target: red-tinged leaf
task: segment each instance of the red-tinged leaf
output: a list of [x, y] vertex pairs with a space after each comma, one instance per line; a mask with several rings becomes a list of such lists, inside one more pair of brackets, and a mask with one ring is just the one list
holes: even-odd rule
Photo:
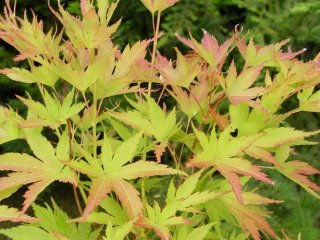
[[23, 203], [22, 213], [26, 212], [27, 210], [30, 206], [36, 199], [39, 193], [41, 192], [47, 187], [54, 181], [55, 181], [55, 178], [52, 178], [46, 179], [43, 177], [41, 181], [36, 182], [29, 186], [27, 191], [25, 192], [24, 196], [25, 200]]
[[245, 205], [261, 205], [265, 204], [280, 203], [284, 201], [280, 200], [276, 200], [267, 198], [253, 192], [245, 192], [244, 191], [243, 196], [245, 203]]
[[268, 66], [278, 66], [279, 60], [283, 60], [290, 59], [303, 52], [304, 51], [300, 51], [294, 54], [290, 49], [287, 53], [283, 53], [281, 49], [284, 45], [288, 43], [288, 40], [284, 40], [278, 43], [268, 45], [264, 46], [255, 45], [252, 38], [251, 38], [247, 46], [244, 40], [237, 33], [236, 37], [237, 39], [236, 43], [241, 55], [245, 58], [247, 66], [256, 66], [261, 64], [265, 64]]
[[[109, 139], [105, 139], [102, 148], [102, 153], [99, 157], [99, 159], [94, 159], [90, 154], [85, 156], [86, 162], [82, 160], [78, 161], [72, 161], [67, 165], [79, 171], [88, 175], [92, 178], [92, 185], [89, 192], [93, 192], [93, 200], [88, 201], [89, 207], [86, 207], [85, 214], [82, 218], [83, 221], [90, 213], [102, 200], [110, 190], [110, 185], [123, 205], [131, 219], [135, 217], [141, 213], [142, 205], [141, 201], [139, 197], [139, 192], [125, 179], [135, 179], [140, 177], [160, 175], [183, 174], [183, 172], [169, 168], [165, 165], [161, 165], [154, 162], [139, 161], [134, 163], [130, 163], [135, 156], [141, 135], [142, 134], [138, 133], [121, 144], [115, 151], [109, 146], [110, 142]], [[108, 186], [99, 192], [96, 188]]]
[[4, 205], [0, 205], [0, 222], [4, 221], [21, 222], [35, 222], [39, 221], [39, 219], [23, 214], [17, 209], [13, 208], [8, 208], [8, 207]]
[[256, 159], [258, 159], [266, 162], [271, 163], [275, 165], [280, 166], [280, 165], [276, 160], [275, 158], [271, 153], [264, 149], [252, 146], [245, 150], [245, 151], [248, 155]]
[[56, 155], [54, 149], [47, 139], [42, 136], [38, 130], [29, 130], [25, 132], [27, 140], [31, 149], [39, 159], [28, 155], [16, 153], [9, 153], [0, 155], [0, 170], [9, 170], [13, 172], [4, 177], [0, 178], [0, 189], [3, 190], [13, 187], [30, 184], [27, 191], [24, 196], [25, 198], [21, 215], [24, 213], [40, 193], [49, 185], [54, 181], [67, 182], [77, 185], [77, 178], [74, 172], [68, 167], [64, 165]]
[[146, 229], [154, 229], [155, 232], [158, 237], [160, 237], [161, 240], [171, 240], [172, 238], [171, 234], [170, 233], [168, 228], [163, 226], [159, 226], [159, 225], [154, 223], [147, 218], [142, 216], [138, 218], [138, 219], [135, 223], [135, 225], [140, 226]]
[[241, 102], [247, 102], [256, 97], [260, 95], [264, 92], [264, 87], [251, 87], [258, 77], [263, 67], [261, 64], [257, 66], [245, 69], [237, 76], [236, 68], [233, 61], [229, 69], [228, 74], [226, 78], [218, 74], [217, 77], [225, 91], [229, 99], [232, 103], [237, 104]]
[[55, 126], [52, 124], [53, 123], [46, 120], [38, 118], [30, 118], [25, 120], [18, 126], [21, 128], [38, 128], [47, 126], [50, 127]]
[[145, 57], [146, 51], [147, 46], [150, 44], [151, 40], [146, 40], [137, 42], [130, 48], [129, 45], [125, 48], [121, 56], [116, 65], [116, 68], [113, 75], [114, 78], [120, 78], [125, 76], [130, 70], [132, 66], [132, 65], [141, 60]]
[[258, 180], [271, 184], [273, 183], [273, 181], [267, 177], [267, 175], [262, 172], [261, 171], [260, 167], [253, 165], [247, 160], [239, 158], [232, 158], [229, 163], [227, 162], [219, 163], [219, 168], [224, 168], [229, 170], [230, 171], [245, 175], [250, 176]]
[[312, 195], [319, 199], [320, 199], [320, 195], [316, 192], [320, 192], [320, 186], [310, 180], [307, 176], [310, 175], [316, 174], [320, 174], [320, 171], [313, 167], [308, 164], [309, 163], [299, 161], [295, 161], [282, 162], [282, 164], [283, 168], [276, 168], [277, 172], [278, 171], [290, 179], [298, 184], [302, 187], [308, 192]]
[[129, 218], [132, 219], [141, 214], [143, 206], [139, 196], [140, 195], [139, 193], [132, 185], [125, 181], [121, 179], [113, 179], [112, 182], [112, 187], [121, 202], [127, 211], [128, 213]]
[[41, 178], [45, 177], [46, 173], [38, 174], [36, 175], [31, 172], [11, 172], [13, 173], [9, 173], [7, 176], [3, 177], [0, 178], [0, 191], [3, 190], [14, 187], [17, 187], [23, 185], [29, 184], [33, 182], [36, 182], [41, 180]]
[[176, 34], [176, 37], [183, 43], [188, 46], [195, 51], [196, 51], [197, 47], [192, 40], [188, 39], [187, 39], [183, 37], [178, 34]]
[[274, 232], [268, 223], [263, 217], [258, 214], [261, 210], [257, 208], [250, 208], [239, 203], [231, 198], [224, 197], [222, 201], [226, 206], [239, 223], [242, 229], [252, 236], [254, 240], [260, 240], [261, 238], [259, 231], [259, 230], [263, 230], [264, 231], [274, 238], [276, 238], [276, 236]]
[[81, 221], [85, 221], [90, 213], [94, 210], [95, 207], [99, 205], [99, 204], [107, 195], [112, 189], [112, 185], [110, 180], [107, 176], [103, 176], [98, 178], [93, 179], [91, 186], [90, 185], [89, 195], [86, 207], [81, 218]]
[[29, 155], [22, 153], [23, 154], [11, 153], [6, 153], [6, 154], [0, 156], [0, 169], [2, 170], [19, 171], [24, 172], [22, 171], [31, 172], [36, 171], [40, 171], [44, 170], [43, 166], [40, 161]]
[[288, 50], [288, 52], [282, 52], [281, 49], [278, 53], [278, 55], [279, 59], [284, 60], [290, 60], [303, 53], [308, 49], [305, 48], [300, 50], [296, 52], [293, 52], [290, 47]]
[[221, 67], [222, 66], [227, 55], [229, 50], [230, 45], [233, 39], [233, 37], [224, 42], [221, 46], [214, 37], [208, 33], [209, 32], [204, 31], [204, 35], [200, 45], [192, 36], [190, 36], [191, 40], [184, 38], [177, 34], [176, 35], [179, 40], [191, 48], [202, 57], [205, 61], [209, 63], [209, 65], [215, 67], [219, 66]]
[[204, 35], [202, 40], [201, 43], [205, 50], [209, 52], [213, 57], [214, 62], [217, 64], [221, 63], [219, 62], [224, 62], [224, 60], [228, 53], [229, 47], [231, 43], [233, 40], [233, 38], [231, 38], [227, 40], [220, 46], [218, 42], [214, 36], [209, 34], [207, 31], [204, 31]]
[[282, 145], [289, 144], [294, 144], [306, 138], [319, 133], [319, 131], [310, 132], [306, 132], [287, 127], [280, 127], [276, 128], [269, 128], [264, 130], [265, 135], [263, 135], [255, 141], [253, 145], [254, 147], [267, 148], [273, 148], [278, 147]]
[[186, 219], [180, 216], [176, 216], [172, 217], [165, 219], [165, 224], [163, 224], [167, 226], [174, 225], [184, 225], [193, 223], [190, 219]]
[[158, 163], [162, 162], [161, 161], [161, 158], [165, 151], [166, 147], [166, 145], [162, 144], [157, 144], [153, 146], [153, 149], [156, 156], [157, 162]]
[[188, 162], [188, 166], [206, 167], [211, 166], [216, 168], [227, 180], [231, 185], [234, 192], [240, 202], [243, 203], [243, 200], [240, 179], [238, 174], [249, 176], [261, 181], [271, 184], [273, 182], [261, 171], [260, 167], [253, 165], [247, 160], [240, 157], [254, 142], [261, 137], [261, 134], [243, 137], [233, 138], [230, 134], [231, 128], [229, 127], [222, 132], [217, 139], [215, 129], [213, 129], [209, 138], [209, 142], [204, 133], [194, 129], [203, 151], [197, 154], [193, 159]]
[[223, 130], [227, 128], [229, 125], [230, 124], [228, 119], [224, 116], [214, 111], [210, 110], [210, 113], [213, 119], [218, 125], [219, 129]]
[[81, 14], [84, 15], [87, 13], [88, 9], [88, 1], [86, 0], [81, 0], [80, 3], [81, 10]]
[[236, 196], [238, 200], [241, 204], [244, 204], [244, 202], [242, 194], [242, 186], [240, 182], [240, 178], [238, 175], [231, 171], [229, 171], [225, 168], [220, 168], [222, 169], [218, 169], [218, 170], [227, 180], [231, 186], [232, 188], [232, 190]]
[[201, 67], [196, 59], [191, 60], [184, 57], [178, 49], [176, 49], [177, 56], [177, 60], [175, 64], [175, 69], [173, 66], [173, 62], [169, 61], [159, 53], [157, 55], [157, 62], [156, 66], [159, 71], [161, 75], [160, 81], [165, 84], [173, 86], [179, 86], [183, 87], [188, 88], [191, 83], [197, 76], [201, 69]]

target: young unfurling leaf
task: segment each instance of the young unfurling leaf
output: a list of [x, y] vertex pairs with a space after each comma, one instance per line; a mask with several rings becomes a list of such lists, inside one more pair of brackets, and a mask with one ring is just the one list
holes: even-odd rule
[[207, 31], [204, 31], [204, 35], [202, 39], [200, 45], [191, 35], [191, 40], [184, 38], [177, 34], [177, 38], [186, 45], [190, 47], [192, 49], [202, 57], [210, 66], [214, 67], [221, 68], [224, 63], [225, 59], [228, 54], [229, 49], [231, 44], [233, 40], [233, 37], [227, 40], [221, 45], [220, 46], [217, 40], [216, 40], [214, 36], [210, 35]]
[[85, 105], [84, 103], [80, 103], [72, 104], [72, 102], [74, 95], [74, 90], [70, 91], [64, 99], [62, 105], [56, 96], [52, 97], [45, 89], [43, 92], [43, 97], [45, 105], [42, 104], [31, 99], [26, 99], [22, 97], [18, 97], [28, 108], [29, 113], [30, 117], [21, 123], [20, 126], [25, 128], [36, 127], [49, 126], [55, 128], [62, 124], [66, 124], [66, 120], [70, 118], [74, 115], [79, 113], [83, 109]]

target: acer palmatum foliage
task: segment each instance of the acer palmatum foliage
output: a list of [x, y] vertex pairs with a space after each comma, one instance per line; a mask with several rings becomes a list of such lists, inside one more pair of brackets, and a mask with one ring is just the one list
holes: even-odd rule
[[[9, 197], [23, 186], [27, 186], [21, 211], [1, 204], [0, 221], [27, 222], [14, 228], [0, 230], [1, 233], [13, 239], [20, 239], [19, 235], [30, 236], [35, 232], [44, 239], [103, 239], [150, 239], [156, 236], [162, 239], [229, 239], [245, 239], [249, 236], [256, 240], [261, 239], [262, 235], [278, 238], [266, 219], [270, 214], [262, 205], [278, 203], [282, 201], [267, 198], [248, 188], [248, 180], [253, 179], [269, 184], [277, 184], [264, 171], [265, 167], [279, 172], [317, 198], [320, 187], [308, 177], [320, 172], [309, 164], [292, 158], [296, 145], [318, 144], [307, 139], [320, 131], [308, 132], [283, 125], [283, 120], [302, 111], [319, 112], [319, 92], [316, 87], [320, 81], [320, 73], [317, 61], [302, 62], [296, 58], [303, 50], [296, 52], [282, 50], [287, 41], [265, 46], [257, 46], [252, 39], [248, 41], [238, 32], [221, 44], [205, 30], [202, 41], [177, 35], [178, 39], [191, 49], [186, 55], [176, 48], [177, 60], [170, 60], [156, 51], [159, 37], [160, 13], [179, 1], [159, 0], [141, 1], [151, 13], [154, 21], [154, 38], [140, 41], [122, 50], [112, 42], [120, 22], [109, 24], [118, 2], [110, 3], [104, 0], [80, 1], [81, 16], [70, 15], [59, 2], [56, 11], [50, 6], [52, 13], [63, 26], [44, 32], [42, 23], [34, 13], [31, 19], [17, 16], [7, 0], [4, 13], [0, 18], [0, 38], [18, 50], [16, 61], [28, 61], [30, 68], [5, 68], [0, 71], [14, 81], [31, 84], [39, 89], [42, 100], [37, 102], [32, 96], [18, 98], [28, 109], [27, 117], [23, 117], [9, 107], [0, 107], [0, 143], [20, 139], [29, 145], [32, 153], [5, 153], [0, 156], [0, 169], [4, 174], [0, 179], [0, 200]], [[79, 211], [78, 217], [72, 220], [53, 202], [53, 209], [48, 205], [41, 207], [35, 204], [39, 195], [55, 181], [73, 185], [76, 205]], [[285, 113], [279, 111], [288, 98], [297, 98], [299, 107]], [[239, 50], [239, 58], [231, 59], [230, 53]], [[170, 104], [164, 104], [164, 95], [170, 100]], [[153, 48], [151, 56], [147, 55], [149, 46]], [[28, 217], [26, 213], [31, 205], [33, 209]]]

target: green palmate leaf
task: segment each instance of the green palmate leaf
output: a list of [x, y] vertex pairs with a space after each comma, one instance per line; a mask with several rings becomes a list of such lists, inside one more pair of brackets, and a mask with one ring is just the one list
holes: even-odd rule
[[165, 114], [153, 98], [148, 97], [146, 102], [141, 103], [140, 105], [133, 105], [137, 110], [120, 113], [115, 113], [117, 112], [110, 113], [111, 116], [148, 134], [154, 136], [158, 141], [166, 143], [174, 133], [178, 131], [179, 128], [176, 122], [176, 113], [174, 108], [169, 114]]
[[106, 239], [105, 237], [102, 239], [107, 240], [124, 240], [126, 237], [130, 232], [133, 227], [133, 222], [131, 221], [126, 223], [122, 225], [117, 228], [113, 228], [111, 220], [107, 226], [106, 233]]
[[185, 209], [189, 207], [195, 206], [201, 203], [203, 203], [218, 196], [221, 193], [215, 193], [206, 191], [200, 192], [195, 192], [197, 184], [203, 171], [203, 169], [202, 169], [195, 174], [194, 174], [188, 177], [187, 178], [179, 187], [176, 192], [175, 199], [176, 201], [180, 201], [181, 203], [180, 209]]
[[203, 225], [199, 227], [197, 227], [191, 230], [191, 233], [188, 227], [184, 226], [179, 228], [177, 234], [174, 234], [172, 240], [193, 240], [195, 239], [200, 240], [204, 240], [206, 237], [210, 229], [212, 228], [213, 224], [206, 224], [208, 225]]
[[59, 74], [60, 77], [68, 82], [73, 86], [78, 89], [82, 92], [85, 92], [92, 84], [96, 82], [101, 75], [105, 72], [105, 63], [108, 59], [108, 57], [99, 57], [101, 58], [96, 58], [95, 61], [81, 68], [77, 67], [79, 66], [73, 66], [76, 64], [80, 64], [76, 62], [73, 64], [72, 63], [66, 64], [61, 63], [60, 61], [55, 63], [52, 67], [57, 74]]
[[[119, 226], [123, 225], [129, 221], [126, 211], [122, 208], [118, 201], [117, 201], [113, 198], [108, 196], [103, 200], [101, 201], [100, 206], [107, 212], [104, 214], [108, 215], [108, 220], [106, 223], [105, 221], [102, 223], [107, 224], [108, 224], [110, 219], [114, 226], [115, 225]], [[92, 215], [96, 213], [94, 212], [90, 214], [87, 220], [88, 221], [90, 220], [91, 216]]]
[[126, 140], [130, 138], [131, 136], [132, 138], [132, 133], [130, 131], [127, 126], [126, 126], [120, 122], [115, 120], [116, 119], [109, 118], [109, 120], [112, 126], [117, 133], [121, 138], [122, 140]]
[[27, 191], [24, 195], [25, 200], [23, 205], [22, 213], [25, 212], [36, 198], [38, 194], [54, 181], [67, 182], [77, 185], [77, 178], [71, 169], [65, 166], [55, 154], [54, 149], [47, 139], [42, 136], [37, 130], [27, 130], [25, 132], [27, 141], [36, 158], [26, 154], [14, 153], [7, 153], [0, 156], [0, 170], [6, 170], [13, 171], [13, 172], [4, 177], [0, 178], [0, 191], [23, 185], [30, 184]]
[[320, 112], [320, 100], [319, 102], [320, 96], [320, 91], [316, 91], [313, 95], [312, 93], [314, 89], [314, 87], [312, 87], [307, 89], [306, 89], [299, 93], [298, 93], [299, 105], [299, 109], [303, 110], [301, 111], [316, 112]]
[[176, 191], [172, 180], [168, 189], [166, 201], [168, 209], [170, 205], [172, 208], [183, 211], [193, 210], [198, 205], [207, 202], [207, 201], [215, 198], [222, 193], [216, 193], [207, 191], [199, 192], [195, 192], [196, 186], [203, 171], [203, 169], [197, 172], [197, 173], [187, 177], [185, 181], [181, 184]]
[[67, 214], [58, 207], [54, 201], [52, 201], [52, 208], [47, 204], [43, 207], [33, 204], [33, 208], [35, 216], [42, 220], [32, 225], [41, 228], [57, 237], [58, 235], [62, 239], [69, 239], [90, 240], [95, 240], [98, 236], [101, 229], [97, 229], [93, 231], [91, 229], [91, 225], [88, 223], [84, 223], [78, 224], [71, 222]]
[[5, 108], [0, 106], [0, 142], [1, 144], [9, 141], [21, 138], [23, 138], [23, 134], [19, 127], [19, 125], [23, 120], [18, 114], [11, 109], [9, 108]]
[[30, 99], [26, 99], [21, 97], [17, 97], [28, 107], [30, 117], [23, 122], [20, 126], [25, 128], [45, 126], [49, 126], [55, 128], [62, 124], [66, 124], [66, 120], [70, 118], [74, 115], [79, 113], [83, 109], [85, 105], [82, 103], [72, 104], [72, 100], [74, 95], [74, 90], [70, 91], [66, 97], [62, 104], [60, 102], [57, 97], [53, 97], [45, 90], [43, 90], [43, 97], [45, 105], [44, 105], [39, 102], [34, 101]]
[[[81, 117], [80, 119], [79, 115], [74, 115], [72, 118], [73, 122], [77, 125], [82, 132], [84, 132], [91, 128], [92, 126], [94, 110], [94, 105], [92, 105], [87, 108], [85, 108]], [[98, 124], [109, 117], [105, 112], [103, 113], [101, 113], [96, 119], [96, 123]]]
[[155, 201], [153, 208], [148, 205], [146, 207], [148, 216], [140, 216], [135, 224], [143, 227], [149, 229], [153, 229], [157, 235], [161, 238], [161, 240], [171, 239], [171, 234], [169, 228], [169, 226], [190, 224], [191, 221], [180, 216], [176, 216], [176, 212], [177, 212], [179, 208], [179, 203], [177, 202], [166, 205], [161, 211], [159, 204]]
[[97, 3], [99, 12], [98, 10], [98, 12], [101, 24], [103, 25], [107, 25], [111, 19], [112, 16], [119, 2], [119, 0], [115, 2], [112, 2], [111, 4], [107, 1], [102, 0], [98, 0]]
[[237, 105], [231, 104], [229, 108], [231, 123], [231, 127], [233, 131], [237, 131], [237, 136], [245, 136], [252, 135], [260, 133], [265, 129], [273, 127], [276, 127], [287, 117], [283, 116], [277, 116], [270, 114], [264, 109], [260, 109], [261, 105], [253, 105], [254, 109], [250, 110], [250, 106], [253, 101], [250, 102], [235, 104]]
[[176, 199], [187, 199], [194, 191], [201, 175], [203, 171], [202, 169], [195, 174], [191, 176], [190, 176], [181, 184], [177, 190], [176, 195]]
[[190, 160], [188, 164], [189, 166], [206, 167], [213, 166], [227, 179], [230, 184], [239, 201], [243, 203], [242, 193], [240, 179], [238, 175], [239, 174], [247, 175], [270, 184], [272, 181], [261, 171], [260, 167], [251, 164], [249, 161], [242, 157], [244, 151], [252, 145], [262, 135], [254, 135], [243, 137], [233, 138], [230, 134], [230, 128], [225, 129], [220, 135], [218, 139], [214, 127], [208, 139], [203, 132], [201, 132], [194, 128], [198, 140], [203, 150], [194, 156], [194, 158]]
[[15, 81], [17, 81], [25, 83], [40, 83], [53, 87], [56, 82], [59, 78], [59, 76], [46, 67], [45, 66], [41, 66], [39, 67], [32, 67], [30, 71], [23, 69], [17, 68], [5, 69], [0, 71], [0, 73], [2, 73], [6, 75], [11, 79]]
[[154, 162], [140, 161], [128, 164], [128, 162], [132, 161], [136, 154], [138, 144], [142, 134], [137, 134], [123, 143], [113, 152], [107, 139], [105, 139], [102, 149], [102, 153], [99, 160], [102, 164], [97, 166], [95, 159], [91, 159], [90, 155], [86, 157], [87, 162], [81, 161], [73, 161], [67, 164], [76, 170], [86, 174], [92, 178], [92, 183], [89, 192], [88, 202], [81, 219], [83, 221], [86, 219], [96, 206], [106, 197], [109, 192], [114, 191], [118, 197], [128, 214], [129, 218], [133, 219], [133, 218], [141, 213], [142, 203], [139, 196], [139, 192], [130, 183], [125, 180], [134, 178], [158, 175], [183, 174], [180, 171], [171, 169], [164, 165], [158, 164]]

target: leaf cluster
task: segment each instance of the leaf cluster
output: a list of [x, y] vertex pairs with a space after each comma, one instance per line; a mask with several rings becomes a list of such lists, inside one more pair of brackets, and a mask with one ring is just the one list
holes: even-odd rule
[[[111, 23], [112, 16], [119, 2], [80, 0], [80, 16], [71, 15], [59, 2], [55, 11], [49, 4], [50, 11], [64, 27], [60, 31], [54, 27], [46, 31], [35, 13], [30, 20], [25, 16], [20, 18], [15, 15], [15, 9], [7, 0], [4, 13], [0, 18], [0, 38], [18, 51], [13, 60], [28, 62], [30, 69], [11, 67], [0, 71], [12, 80], [37, 87], [41, 96], [39, 101], [32, 98], [17, 97], [27, 108], [27, 116], [22, 116], [10, 107], [0, 107], [0, 142], [4, 143], [19, 139], [30, 147], [31, 153], [8, 152], [0, 155], [0, 169], [4, 175], [0, 179], [0, 198], [4, 199], [19, 193], [18, 189], [26, 187], [21, 210], [0, 204], [0, 221], [22, 222], [18, 227], [0, 230], [0, 233], [14, 239], [30, 239], [36, 235], [40, 239], [177, 239], [245, 239], [249, 237], [258, 240], [263, 236], [281, 239], [267, 220], [270, 214], [264, 205], [281, 203], [282, 199], [272, 199], [259, 193], [258, 189], [250, 187], [249, 182], [259, 181], [273, 186], [277, 184], [266, 170], [279, 173], [319, 200], [320, 186], [311, 179], [320, 171], [306, 162], [299, 159], [295, 150], [300, 146], [318, 144], [310, 138], [317, 136], [320, 130], [306, 131], [283, 124], [286, 119], [304, 112], [319, 112], [319, 94], [317, 87], [320, 81], [319, 58], [305, 63], [297, 58], [305, 49], [295, 52], [285, 49], [286, 40], [268, 45], [258, 45], [236, 30], [229, 39], [221, 43], [204, 29], [201, 41], [191, 36], [187, 37], [177, 34], [177, 39], [191, 51], [184, 55], [176, 47], [176, 60], [169, 60], [156, 49], [162, 36], [159, 30], [161, 13], [179, 1], [173, 0], [146, 0], [140, 1], [149, 11], [153, 20], [153, 37], [130, 44], [121, 49], [113, 42], [121, 20]], [[55, 181], [72, 185], [79, 216], [71, 220], [54, 202], [41, 207], [35, 203], [41, 193]], [[283, 111], [283, 105], [293, 97], [298, 103], [297, 107], [289, 111]], [[242, 59], [233, 58], [233, 51], [238, 51]], [[164, 95], [174, 106], [165, 104]], [[239, 68], [237, 61], [244, 63]], [[26, 213], [31, 206], [33, 211]], [[50, 132], [51, 138], [44, 132]]]

